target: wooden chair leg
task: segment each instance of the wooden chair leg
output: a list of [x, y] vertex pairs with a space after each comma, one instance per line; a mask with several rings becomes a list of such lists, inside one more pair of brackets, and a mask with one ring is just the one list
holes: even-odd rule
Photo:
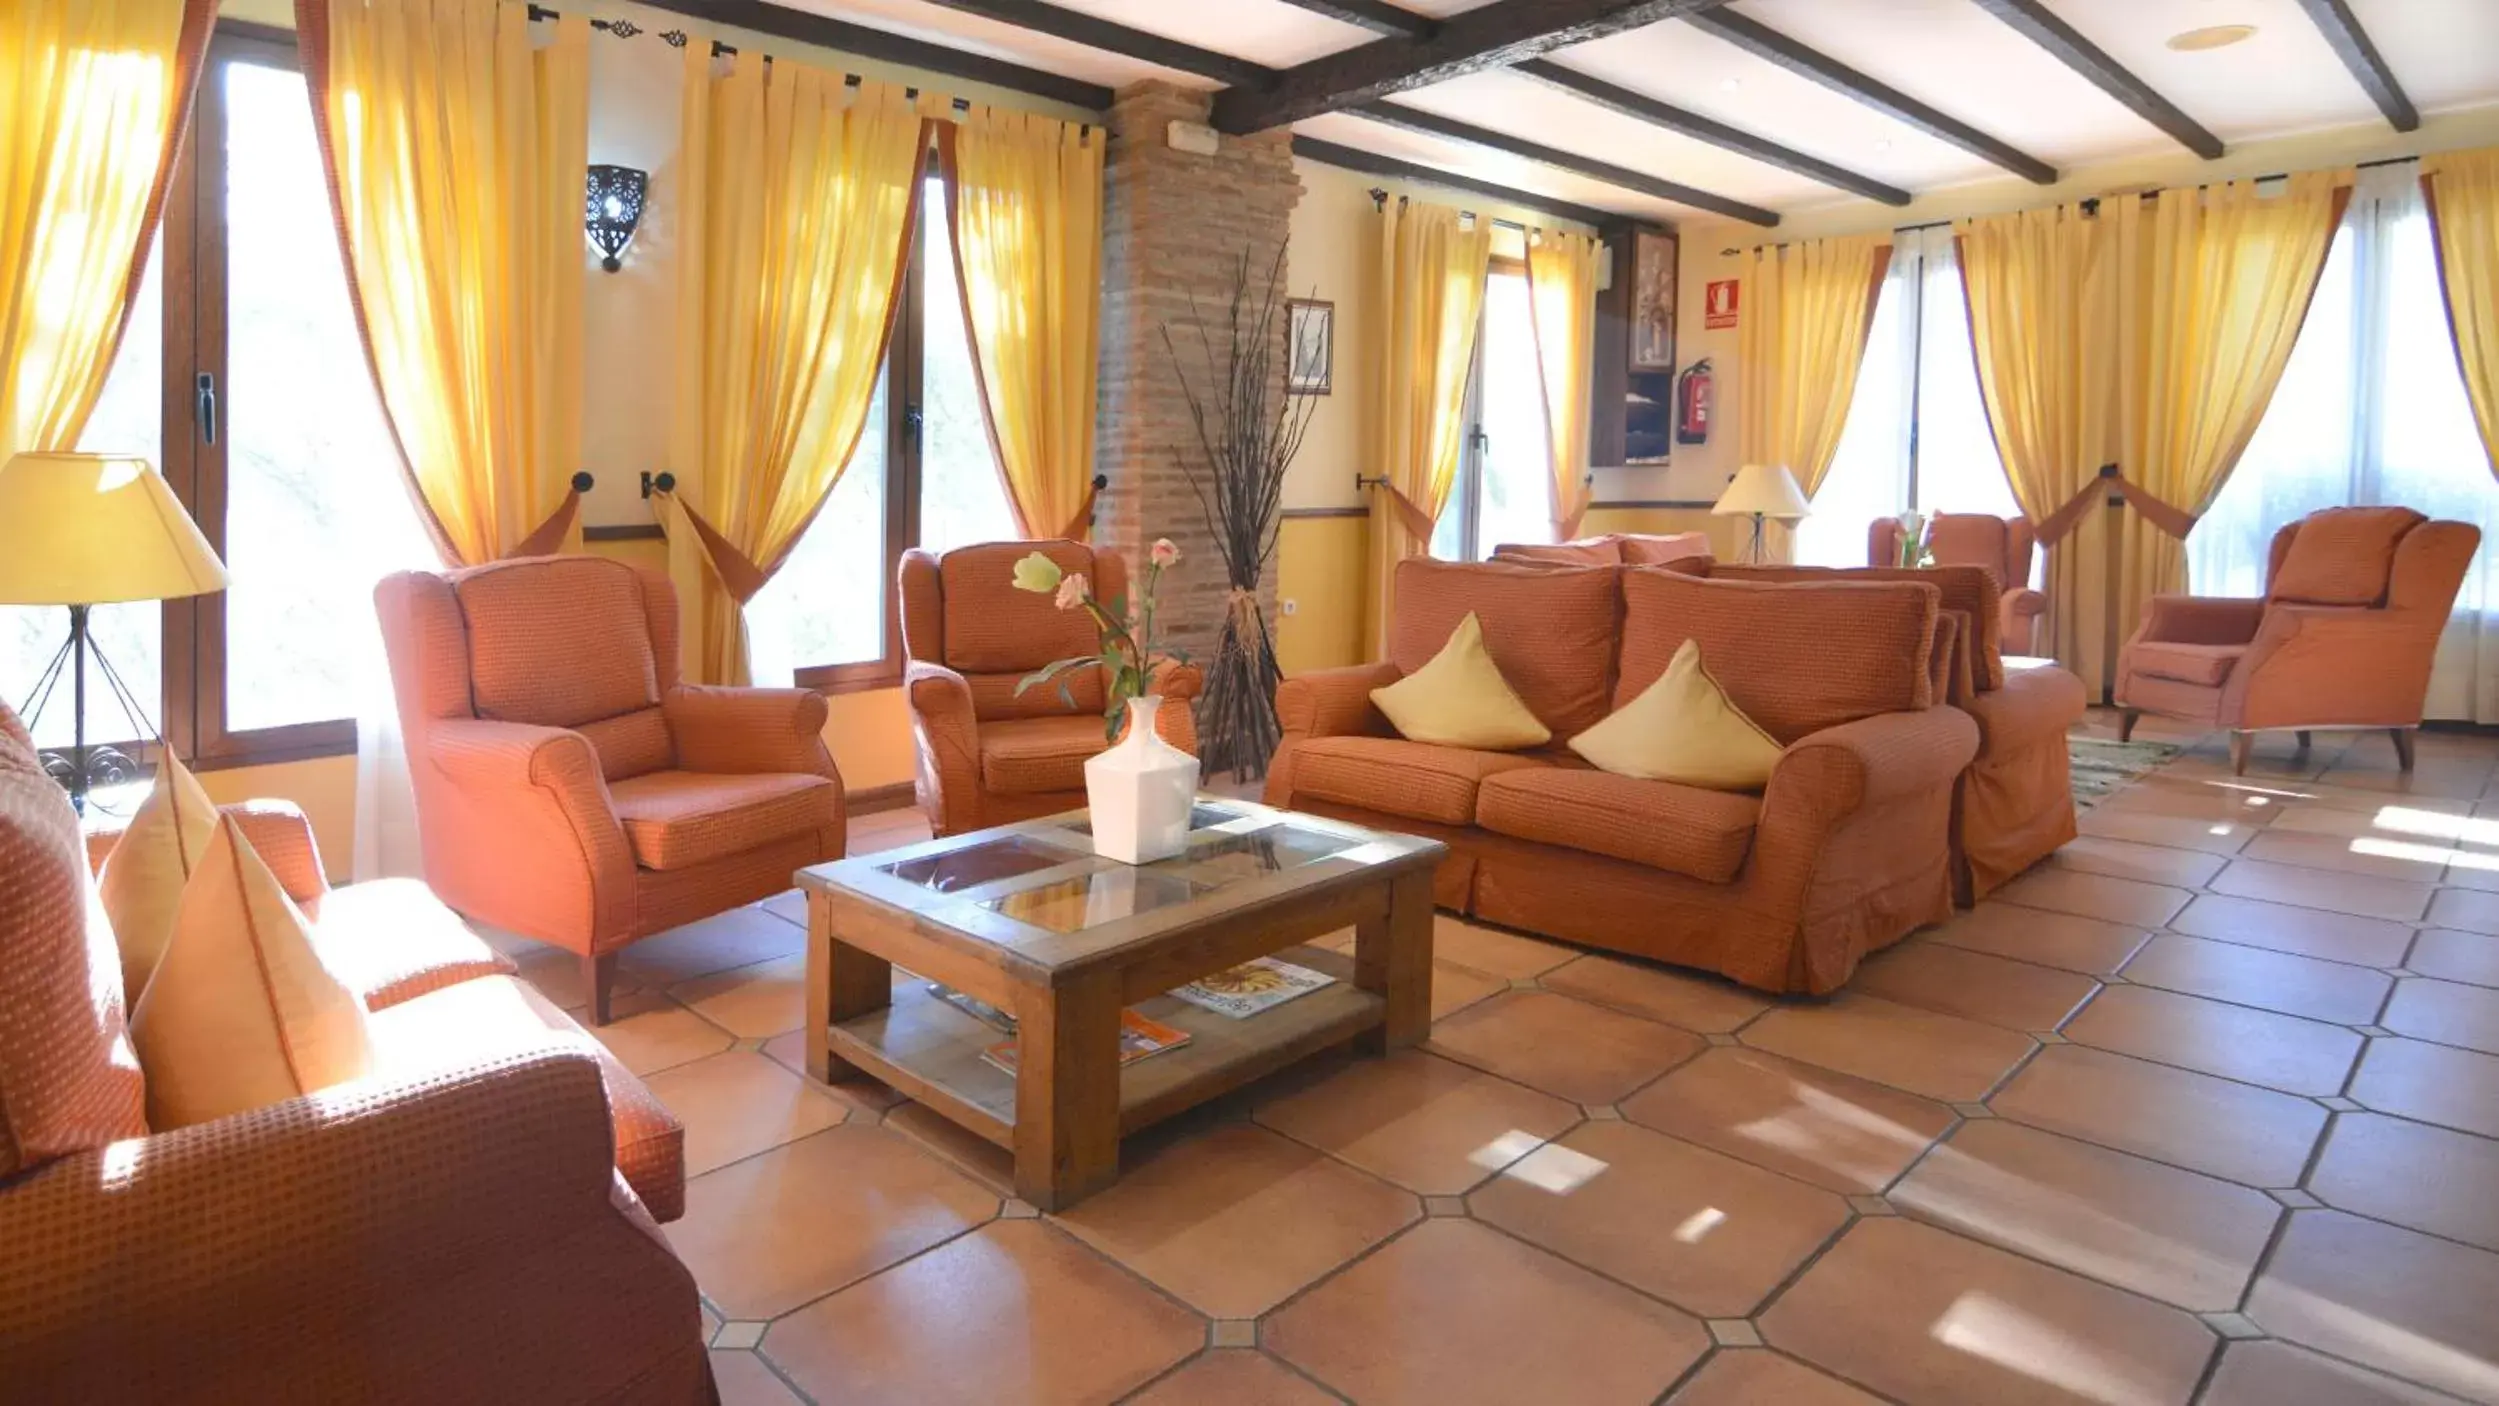
[[2299, 730], [2295, 733], [2297, 749], [2304, 752], [2311, 748], [2312, 740], [2312, 733], [2308, 730]]
[[2131, 741], [2132, 733], [2141, 715], [2141, 710], [2133, 708], [2121, 708], [2118, 724], [2119, 740], [2122, 742]]
[[2230, 752], [2234, 775], [2244, 775], [2252, 754], [2253, 733], [2245, 730], [2235, 730], [2231, 733]]
[[611, 994], [616, 964], [616, 954], [583, 954], [582, 971], [589, 993], [589, 1013], [593, 1027], [603, 1026], [609, 1022], [611, 1010]]
[[2389, 729], [2398, 756], [2400, 769], [2405, 773], [2413, 772], [2415, 764], [2415, 736], [2418, 729], [2410, 728]]

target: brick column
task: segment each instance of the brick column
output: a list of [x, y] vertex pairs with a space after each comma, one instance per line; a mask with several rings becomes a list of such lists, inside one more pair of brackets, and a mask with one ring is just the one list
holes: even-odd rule
[[[1208, 377], [1192, 312], [1192, 297], [1221, 363], [1237, 263], [1246, 251], [1254, 287], [1262, 282], [1288, 237], [1290, 216], [1302, 193], [1286, 129], [1246, 137], [1222, 136], [1216, 156], [1199, 156], [1170, 148], [1170, 121], [1206, 122], [1212, 94], [1147, 80], [1120, 91], [1108, 115], [1103, 311], [1097, 470], [1109, 480], [1096, 502], [1095, 544], [1124, 553], [1138, 575], [1148, 543], [1168, 535], [1184, 550], [1183, 564], [1165, 580], [1162, 601], [1168, 639], [1192, 659], [1210, 661], [1220, 632], [1227, 583], [1189, 477], [1204, 470], [1180, 376], [1204, 393]], [[1276, 592], [1272, 562], [1259, 592], [1272, 626]], [[1278, 311], [1274, 365], [1282, 378], [1284, 321]], [[1163, 346], [1164, 327], [1181, 350], [1177, 363]]]

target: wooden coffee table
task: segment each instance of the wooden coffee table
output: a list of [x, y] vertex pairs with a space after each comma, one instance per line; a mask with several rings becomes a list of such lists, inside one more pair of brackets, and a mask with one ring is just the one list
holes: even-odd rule
[[[1059, 1210], [1116, 1181], [1120, 1138], [1306, 1055], [1347, 1040], [1371, 1054], [1415, 1044], [1429, 1030], [1433, 867], [1446, 851], [1440, 843], [1229, 799], [1199, 801], [1184, 854], [1138, 867], [1094, 856], [1083, 811], [973, 833], [800, 870], [808, 905], [807, 1068], [820, 1081], [863, 1070], [1014, 1155], [1017, 1194], [1045, 1209]], [[1337, 982], [1243, 1019], [1213, 1013], [1165, 993], [1196, 978], [1269, 954], [1338, 977]], [[1003, 1033], [911, 980], [896, 981], [895, 967], [977, 998], [1018, 1018], [1016, 1076], [980, 1057]], [[1124, 1006], [1191, 1034], [1192, 1042], [1121, 1067], [1118, 1042]], [[1303, 943], [1347, 927], [1356, 931], [1354, 956]]]

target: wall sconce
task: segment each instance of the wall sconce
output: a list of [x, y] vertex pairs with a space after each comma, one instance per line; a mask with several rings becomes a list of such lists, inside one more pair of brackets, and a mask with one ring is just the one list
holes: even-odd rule
[[644, 171], [616, 165], [592, 165], [588, 167], [585, 203], [585, 229], [590, 243], [602, 253], [602, 269], [612, 273], [621, 269], [620, 255], [634, 235], [644, 209], [648, 177]]

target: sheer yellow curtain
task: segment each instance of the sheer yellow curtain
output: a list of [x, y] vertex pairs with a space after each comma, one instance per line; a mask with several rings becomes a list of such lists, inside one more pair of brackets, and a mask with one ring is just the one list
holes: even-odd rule
[[1753, 248], [1744, 255], [1739, 269], [1747, 307], [1739, 329], [1737, 396], [1739, 461], [1786, 466], [1809, 497], [1819, 488], [1837, 451], [1871, 326], [1873, 311], [1891, 255], [1888, 235], [1868, 235]]
[[938, 133], [946, 161], [950, 227], [991, 440], [1021, 529], [1027, 537], [1087, 539], [1092, 509], [1102, 245], [1104, 133], [1097, 129], [984, 106], [958, 116]]
[[579, 460], [584, 255], [581, 231], [588, 81], [588, 16], [575, 12], [556, 22], [545, 48], [534, 48], [526, 6], [518, 0], [297, 0], [299, 35], [356, 307], [382, 400], [437, 549], [448, 563], [471, 564], [556, 547], [576, 533], [577, 501], [566, 486]]
[[2422, 159], [2422, 182], [2431, 210], [2440, 270], [2458, 362], [2494, 473], [2499, 473], [2499, 147], [2472, 151], [2440, 153]]
[[1378, 347], [1372, 358], [1372, 429], [1366, 474], [1383, 477], [1370, 503], [1370, 560], [1366, 638], [1373, 658], [1384, 651], [1396, 563], [1427, 551], [1433, 528], [1454, 483], [1462, 445], [1465, 395], [1476, 342], [1491, 251], [1491, 222], [1464, 220], [1456, 209], [1396, 198], [1381, 205], [1377, 255], [1369, 274]]
[[0, 461], [18, 452], [74, 448], [105, 382], [145, 262], [216, 8], [212, 0], [13, 0], [0, 26], [0, 322]]
[[1589, 469], [1590, 397], [1594, 332], [1594, 304], [1602, 245], [1596, 237], [1563, 231], [1541, 231], [1529, 237], [1526, 261], [1554, 488], [1556, 540], [1574, 538], [1590, 501]]
[[2075, 204], [1961, 222], [1955, 228], [1979, 383], [1993, 436], [2017, 500], [2047, 549], [2050, 652], [2091, 681], [2106, 655], [2104, 599], [2107, 588], [2106, 511], [2095, 511], [2101, 495], [2081, 496], [2108, 459], [2115, 351], [2113, 284], [2105, 225]]
[[2112, 585], [2117, 630], [2131, 630], [2149, 596], [2186, 589], [2184, 536], [2219, 492], [2254, 434], [2297, 339], [2351, 186], [2349, 170], [2294, 174], [2270, 194], [2251, 181], [2104, 200], [2099, 218], [2110, 223], [2117, 281], [2116, 460], [2129, 483], [2152, 500], [2121, 516], [2118, 574]]
[[859, 440], [878, 380], [914, 213], [928, 130], [903, 89], [871, 80], [850, 91], [841, 75], [744, 51], [717, 77], [705, 44], [687, 48], [677, 189], [679, 277], [674, 409], [669, 458], [679, 486], [662, 508], [681, 611], [684, 671], [690, 682], [746, 683], [750, 672], [742, 608], [779, 568], [833, 489]]

